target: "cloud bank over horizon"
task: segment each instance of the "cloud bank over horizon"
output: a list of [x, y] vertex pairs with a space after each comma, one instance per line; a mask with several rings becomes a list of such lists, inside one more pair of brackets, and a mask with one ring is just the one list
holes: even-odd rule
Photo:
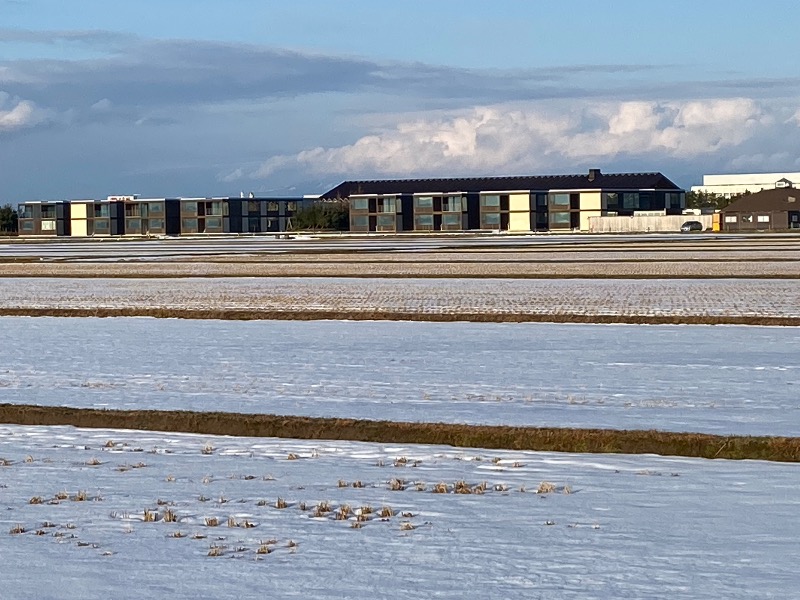
[[[28, 48], [15, 57], [0, 59], [0, 164], [5, 166], [4, 187], [19, 196], [102, 195], [132, 190], [154, 194], [221, 194], [253, 187], [260, 192], [290, 189], [312, 193], [341, 179], [554, 173], [582, 171], [591, 166], [608, 171], [659, 170], [688, 187], [704, 172], [800, 170], [800, 76], [748, 78], [737, 72], [686, 77], [680, 64], [586, 64], [508, 69], [470, 68], [315, 52], [250, 43], [155, 38], [103, 30], [34, 31], [0, 28], [0, 47]], [[23, 177], [44, 162], [49, 166], [47, 180]]]

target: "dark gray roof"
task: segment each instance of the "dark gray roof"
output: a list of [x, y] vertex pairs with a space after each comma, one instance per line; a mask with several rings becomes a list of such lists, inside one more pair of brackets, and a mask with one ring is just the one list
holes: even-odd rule
[[765, 190], [755, 193], [742, 196], [723, 209], [722, 212], [748, 212], [771, 211], [800, 211], [800, 189], [790, 187]]
[[322, 195], [322, 199], [343, 198], [358, 194], [407, 194], [431, 192], [469, 192], [513, 190], [547, 191], [557, 189], [576, 189], [628, 190], [651, 189], [682, 191], [682, 189], [659, 172], [606, 174], [594, 169], [585, 174], [529, 176], [451, 178], [345, 181]]

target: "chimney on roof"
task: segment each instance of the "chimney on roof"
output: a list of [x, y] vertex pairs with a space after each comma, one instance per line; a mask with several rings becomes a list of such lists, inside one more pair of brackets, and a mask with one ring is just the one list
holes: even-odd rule
[[596, 168], [592, 168], [594, 169], [589, 169], [588, 179], [591, 183], [592, 182], [598, 177], [601, 175], [601, 170]]

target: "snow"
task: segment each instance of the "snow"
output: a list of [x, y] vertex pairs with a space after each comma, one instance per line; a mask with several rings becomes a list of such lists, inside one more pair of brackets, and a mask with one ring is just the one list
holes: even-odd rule
[[[59, 598], [64, 599], [165, 597], [440, 598], [781, 598], [800, 585], [794, 558], [800, 527], [800, 472], [797, 465], [645, 456], [590, 455], [471, 450], [442, 447], [240, 438], [48, 427], [0, 426], [0, 455], [8, 464], [0, 468], [0, 553], [3, 557], [4, 598]], [[353, 528], [354, 516], [340, 522], [331, 516], [345, 503], [355, 509], [370, 505], [375, 511], [360, 529]], [[472, 486], [487, 482], [485, 494], [433, 493], [435, 483], [462, 481]], [[330, 502], [332, 513], [314, 518], [315, 505]], [[375, 514], [386, 505], [396, 514], [384, 520]], [[391, 479], [405, 480], [405, 490], [391, 491]], [[536, 493], [543, 481], [556, 486], [552, 493]], [[160, 515], [156, 522], [144, 522], [145, 508]], [[173, 511], [178, 522], [164, 522], [165, 510]], [[282, 510], [274, 506], [280, 496], [289, 504]], [[210, 517], [218, 517], [219, 527], [205, 525]], [[268, 554], [256, 553], [263, 544], [273, 550]], [[221, 556], [208, 556], [217, 545]], [[87, 500], [74, 499], [85, 490]], [[231, 516], [239, 527], [227, 526]]]
[[141, 307], [204, 310], [244, 310], [305, 311], [345, 310], [354, 313], [361, 311], [394, 311], [433, 314], [552, 314], [667, 316], [750, 316], [791, 317], [800, 315], [800, 285], [793, 279], [465, 279], [410, 278], [406, 279], [312, 277], [222, 277], [134, 279], [116, 278], [20, 278], [0, 288], [0, 308], [84, 309]]
[[756, 435], [799, 435], [800, 332], [795, 328], [728, 326], [675, 326], [305, 321], [266, 321], [240, 322], [134, 318], [42, 318], [4, 317], [0, 321], [5, 338], [15, 343], [0, 345], [0, 402], [100, 408], [210, 410], [411, 421], [644, 429]]

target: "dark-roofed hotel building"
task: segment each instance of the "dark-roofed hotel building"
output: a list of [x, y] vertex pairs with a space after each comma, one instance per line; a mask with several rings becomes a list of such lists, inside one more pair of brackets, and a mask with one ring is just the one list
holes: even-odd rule
[[598, 169], [590, 169], [587, 174], [537, 176], [354, 181], [346, 181], [322, 195], [323, 199], [348, 199], [350, 203], [350, 230], [354, 232], [380, 232], [494, 230], [517, 232], [571, 230], [588, 231], [590, 216], [631, 216], [642, 213], [671, 215], [680, 214], [685, 206], [685, 191], [660, 173], [636, 173], [604, 174]]

